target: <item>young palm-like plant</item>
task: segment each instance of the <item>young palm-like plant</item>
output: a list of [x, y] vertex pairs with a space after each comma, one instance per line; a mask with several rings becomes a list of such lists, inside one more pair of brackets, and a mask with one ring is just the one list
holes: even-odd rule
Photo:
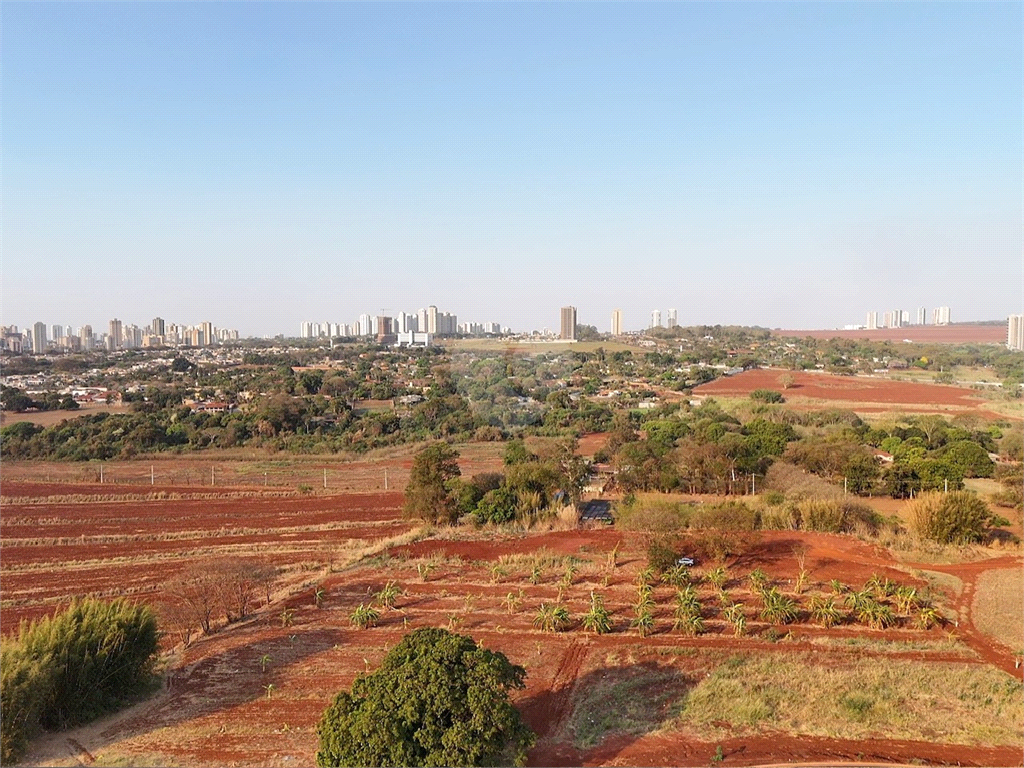
[[417, 572], [419, 577], [422, 582], [427, 582], [431, 573], [436, 567], [434, 563], [419, 563], [417, 566]]
[[760, 614], [762, 619], [774, 624], [786, 624], [796, 620], [798, 613], [795, 600], [784, 595], [776, 588], [772, 587], [763, 593], [763, 606]]
[[578, 571], [578, 567], [575, 562], [570, 561], [567, 565], [562, 578], [560, 584], [564, 589], [568, 589], [572, 584], [573, 579]]
[[759, 568], [750, 572], [748, 576], [748, 581], [752, 591], [759, 593], [763, 593], [768, 587], [769, 580], [764, 571]]
[[636, 616], [631, 623], [631, 628], [636, 628], [641, 636], [645, 637], [652, 633], [654, 629], [654, 617], [653, 612], [650, 608], [642, 607], [638, 604], [635, 608]]
[[636, 578], [636, 584], [639, 586], [650, 585], [655, 580], [655, 570], [651, 567], [646, 567], [639, 572]]
[[280, 615], [281, 627], [287, 627], [292, 626], [294, 620], [295, 612], [293, 609], [285, 608]]
[[676, 599], [677, 605], [675, 612], [673, 628], [694, 636], [703, 632], [705, 627], [701, 612], [701, 605], [695, 591], [691, 585], [678, 591]]
[[929, 629], [942, 623], [943, 619], [941, 615], [936, 608], [930, 605], [924, 605], [918, 610], [917, 619], [918, 625], [923, 629]]
[[919, 605], [918, 593], [915, 587], [907, 586], [901, 586], [894, 592], [894, 598], [898, 612], [902, 614], [908, 614]]
[[365, 604], [361, 603], [353, 611], [350, 615], [350, 624], [361, 629], [366, 629], [375, 625], [379, 619], [379, 612], [374, 608], [372, 604]]
[[644, 608], [653, 609], [655, 604], [653, 598], [652, 588], [647, 584], [642, 584], [638, 586], [637, 602], [637, 606], [641, 606]]
[[689, 569], [686, 566], [678, 565], [662, 573], [661, 580], [665, 583], [678, 588], [688, 585], [691, 581]]
[[842, 614], [835, 605], [835, 599], [832, 597], [820, 597], [816, 596], [811, 598], [809, 605], [811, 619], [817, 624], [826, 628], [834, 626], [840, 622], [842, 618]]
[[326, 592], [323, 587], [318, 585], [313, 592], [313, 600], [315, 607], [319, 609], [322, 608], [326, 596]]
[[546, 631], [556, 632], [563, 631], [569, 625], [569, 615], [567, 609], [554, 603], [548, 604], [542, 603], [539, 608], [533, 622], [534, 626]]
[[726, 568], [723, 566], [718, 566], [707, 573], [706, 578], [707, 581], [718, 590], [722, 590], [727, 582], [728, 578]]
[[871, 598], [866, 598], [855, 611], [858, 621], [874, 629], [883, 629], [895, 623], [895, 616], [891, 608]]
[[592, 631], [596, 634], [604, 634], [611, 631], [612, 625], [609, 612], [604, 606], [603, 597], [592, 592], [590, 609], [583, 617], [582, 623], [585, 631]]
[[265, 654], [261, 656], [258, 662], [262, 673], [266, 673], [271, 661], [271, 657], [269, 654]]
[[798, 574], [794, 584], [794, 590], [797, 594], [801, 594], [805, 586], [810, 573], [805, 569], [801, 569]]
[[491, 582], [496, 584], [504, 577], [508, 574], [507, 568], [501, 562], [495, 562], [490, 567]]
[[510, 615], [517, 612], [522, 604], [524, 595], [523, 591], [520, 589], [517, 593], [513, 592], [509, 592], [504, 599], [503, 604]]
[[740, 636], [745, 633], [746, 623], [746, 618], [742, 610], [744, 604], [739, 603], [728, 606], [725, 610], [724, 613], [725, 618], [732, 625], [736, 636]]
[[834, 595], [840, 595], [847, 591], [847, 587], [838, 579], [832, 579], [830, 582], [830, 587]]
[[541, 582], [543, 573], [541, 565], [538, 563], [534, 563], [532, 567], [529, 579], [532, 585], [536, 585]]
[[395, 581], [388, 581], [380, 591], [374, 596], [379, 605], [386, 610], [390, 610], [394, 608], [396, 599], [403, 594], [403, 590], [399, 587]]

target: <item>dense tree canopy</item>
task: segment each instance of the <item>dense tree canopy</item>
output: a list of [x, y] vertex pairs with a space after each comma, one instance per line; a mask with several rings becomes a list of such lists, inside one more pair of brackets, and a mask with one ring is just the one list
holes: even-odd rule
[[318, 766], [473, 766], [522, 764], [535, 738], [509, 700], [510, 691], [524, 688], [525, 669], [510, 662], [503, 654], [479, 648], [471, 638], [436, 628], [422, 628], [407, 635], [389, 652], [376, 672], [358, 677], [349, 692], [340, 692], [323, 716], [318, 727], [319, 745], [316, 760]]

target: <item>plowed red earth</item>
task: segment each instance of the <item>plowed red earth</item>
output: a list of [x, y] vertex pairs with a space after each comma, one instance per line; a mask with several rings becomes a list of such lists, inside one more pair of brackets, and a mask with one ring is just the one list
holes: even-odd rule
[[[746, 396], [758, 389], [779, 390], [788, 401], [796, 398], [871, 404], [882, 404], [912, 406], [954, 406], [966, 409], [978, 409], [986, 404], [975, 391], [960, 387], [849, 376], [841, 376], [822, 373], [796, 372], [777, 369], [753, 369], [707, 383], [695, 388], [694, 393], [699, 395]], [[779, 380], [781, 376], [791, 376], [795, 382], [785, 390]]]
[[991, 325], [959, 324], [952, 324], [944, 326], [914, 326], [899, 328], [887, 328], [868, 330], [787, 330], [773, 331], [773, 335], [785, 337], [828, 339], [834, 338], [847, 339], [860, 339], [898, 341], [908, 340], [920, 343], [962, 343], [997, 344], [1005, 343], [1007, 338], [1007, 328], [1005, 324]]
[[[511, 536], [463, 533], [477, 538], [428, 539], [389, 549], [387, 558], [332, 574], [319, 582], [327, 595], [318, 609], [310, 586], [259, 610], [257, 615], [175, 652], [162, 694], [126, 713], [93, 726], [39, 740], [28, 757], [29, 764], [75, 765], [91, 763], [215, 765], [309, 765], [317, 749], [316, 724], [333, 695], [380, 661], [411, 628], [442, 625], [467, 634], [527, 668], [527, 688], [516, 696], [517, 705], [540, 738], [529, 759], [531, 765], [709, 765], [719, 744], [727, 766], [797, 760], [956, 763], [964, 765], [1021, 765], [1019, 749], [884, 740], [851, 741], [766, 733], [714, 742], [671, 730], [638, 735], [612, 734], [590, 749], [576, 750], [567, 725], [580, 704], [581, 691], [608, 671], [674, 659], [682, 672], [694, 678], [737, 652], [814, 654], [827, 663], [869, 663], [874, 656], [937, 664], [994, 665], [1015, 675], [1012, 653], [974, 630], [968, 614], [970, 586], [947, 603], [960, 612], [959, 625], [923, 631], [904, 620], [884, 633], [848, 623], [826, 631], [802, 619], [788, 628], [792, 638], [779, 644], [760, 636], [770, 628], [751, 611], [747, 637], [736, 638], [718, 611], [711, 586], [699, 586], [708, 632], [694, 639], [671, 632], [673, 589], [655, 587], [657, 632], [643, 639], [629, 628], [637, 574], [646, 564], [645, 541], [635, 534], [602, 527]], [[36, 615], [70, 594], [123, 592], [158, 602], [162, 585], [190, 564], [225, 555], [255, 559], [271, 552], [279, 564], [329, 560], [335, 543], [349, 535], [373, 541], [408, 526], [401, 518], [401, 493], [279, 498], [237, 498], [4, 504], [2, 536], [24, 540], [0, 551], [5, 629], [18, 617]], [[753, 535], [743, 553], [729, 559], [729, 591], [738, 601], [754, 605], [745, 576], [758, 567], [785, 590], [790, 590], [803, 551], [811, 590], [827, 591], [832, 578], [857, 588], [873, 575], [923, 587], [881, 549], [844, 536], [780, 531]], [[378, 627], [354, 630], [347, 617], [391, 579], [405, 589], [393, 611], [383, 611]], [[557, 600], [560, 592], [575, 624], [564, 634], [543, 633], [532, 625], [540, 603]], [[602, 593], [614, 619], [613, 633], [598, 637], [584, 633], [578, 623], [594, 591]], [[545, 566], [537, 583], [532, 583], [530, 553], [553, 559], [572, 556], [581, 563], [569, 587], [560, 586], [563, 565]], [[1020, 556], [947, 568], [969, 584], [985, 569], [1019, 566]], [[845, 640], [920, 643], [915, 648], [849, 643]], [[29, 545], [29, 532], [39, 539], [68, 537], [64, 543]], [[519, 594], [522, 605], [510, 613], [505, 599]], [[17, 496], [31, 496], [32, 484], [15, 487]], [[425, 581], [416, 566], [435, 562]], [[285, 607], [295, 612], [286, 627], [280, 618]], [[950, 646], [947, 631], [967, 645]], [[506, 556], [504, 572], [489, 567]], [[611, 551], [617, 551], [616, 567], [607, 566]], [[161, 530], [182, 539], [158, 539]]]

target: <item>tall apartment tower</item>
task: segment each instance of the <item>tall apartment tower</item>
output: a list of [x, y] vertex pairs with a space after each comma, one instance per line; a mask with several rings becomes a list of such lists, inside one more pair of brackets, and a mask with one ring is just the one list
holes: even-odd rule
[[159, 317], [154, 317], [151, 326], [152, 335], [164, 336], [166, 327], [163, 319]]
[[925, 325], [927, 321], [927, 311], [925, 307], [918, 307], [916, 315], [916, 325], [921, 326]]
[[1012, 350], [1024, 350], [1024, 315], [1018, 314], [1008, 316], [1007, 333], [1007, 347]]
[[950, 324], [950, 308], [948, 307], [938, 307], [933, 310], [932, 317], [932, 325], [946, 325]]
[[80, 330], [80, 344], [83, 351], [89, 351], [93, 349], [93, 333], [91, 325], [83, 325]]
[[33, 354], [37, 355], [45, 353], [47, 346], [47, 331], [45, 323], [37, 322], [33, 325], [32, 336], [32, 346]]
[[866, 323], [866, 329], [873, 330], [878, 328], [878, 315], [877, 311], [867, 312]]
[[559, 338], [567, 340], [576, 340], [577, 311], [574, 306], [561, 307], [560, 315], [561, 321], [560, 334]]
[[653, 310], [651, 314], [651, 319], [650, 328], [658, 328], [662, 326], [661, 319], [661, 310]]
[[622, 312], [619, 308], [612, 311], [611, 322], [611, 334], [617, 336], [622, 334]]
[[435, 336], [438, 332], [438, 310], [436, 306], [430, 304], [426, 311], [426, 331]]
[[122, 322], [116, 318], [109, 321], [109, 327], [108, 334], [109, 336], [108, 347], [112, 349], [120, 349], [123, 345]]
[[677, 318], [677, 310], [673, 308], [668, 309], [667, 320], [667, 327], [672, 328], [677, 327], [678, 323]]

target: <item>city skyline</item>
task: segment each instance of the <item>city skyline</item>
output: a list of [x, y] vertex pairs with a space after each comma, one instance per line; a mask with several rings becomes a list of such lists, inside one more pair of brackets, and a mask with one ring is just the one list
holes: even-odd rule
[[993, 320], [1022, 310], [1021, 5], [1016, 3], [334, 4], [68, 4], [3, 3], [3, 294], [0, 323], [27, 326], [61, 308], [59, 322], [108, 317], [111, 293], [119, 295], [119, 316], [204, 316], [254, 337], [292, 332], [304, 318], [390, 313], [429, 300], [461, 317], [494, 318], [513, 328], [551, 327], [551, 309], [572, 300], [582, 322], [604, 329], [613, 309], [623, 310], [625, 330], [641, 330], [653, 307], [678, 307], [678, 323], [828, 329], [864, 316], [865, 307], [949, 305], [961, 320]]

